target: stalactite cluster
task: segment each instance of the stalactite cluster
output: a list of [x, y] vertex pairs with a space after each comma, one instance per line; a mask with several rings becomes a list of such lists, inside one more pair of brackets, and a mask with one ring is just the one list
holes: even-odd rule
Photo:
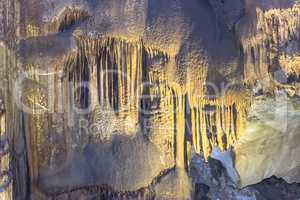
[[[279, 57], [284, 56], [291, 56], [296, 53], [300, 46], [298, 46], [300, 37], [299, 33], [300, 25], [300, 7], [296, 5], [294, 7], [286, 9], [273, 9], [264, 11], [259, 8], [256, 9], [257, 21], [256, 26], [253, 31], [254, 35], [241, 41], [245, 57], [245, 77], [247, 81], [252, 82], [258, 79], [266, 79], [265, 75], [270, 73], [270, 69], [274, 65], [278, 64]], [[285, 71], [288, 65], [276, 67]], [[291, 65], [287, 72], [293, 69]]]
[[244, 124], [246, 120], [248, 107], [250, 106], [251, 101], [250, 96], [240, 91], [231, 91], [223, 97], [210, 100], [203, 98], [198, 98], [198, 99], [191, 97], [190, 100], [191, 123], [194, 148], [197, 153], [204, 152], [206, 159], [210, 154], [213, 146], [218, 146], [221, 150], [225, 150], [234, 145], [237, 141], [240, 136], [243, 132], [244, 128]]
[[[168, 78], [166, 65], [172, 58], [166, 53], [147, 47], [141, 42], [131, 43], [121, 39], [111, 38], [100, 38], [96, 39], [81, 36], [78, 40], [78, 51], [74, 58], [71, 59], [66, 66], [69, 76], [75, 83], [83, 80], [88, 81], [90, 85], [97, 87], [96, 92], [91, 92], [86, 99], [90, 104], [95, 105], [97, 111], [99, 107], [112, 109], [118, 117], [125, 119], [130, 116], [130, 123], [139, 124], [151, 140], [158, 145], [163, 152], [167, 155], [167, 160], [171, 161], [175, 152], [176, 164], [184, 166], [187, 151], [186, 146], [186, 135], [191, 134], [193, 145], [197, 153], [204, 152], [207, 158], [213, 146], [220, 146], [223, 151], [233, 145], [238, 139], [243, 130], [243, 124], [246, 119], [247, 111], [250, 102], [246, 93], [232, 89], [228, 91], [222, 96], [216, 99], [209, 99], [205, 97], [204, 86], [202, 93], [193, 93], [178, 84], [171, 82]], [[99, 114], [95, 114], [90, 118], [100, 121]], [[126, 127], [120, 130], [127, 132]]]
[[[117, 124], [118, 119], [123, 119], [126, 123], [119, 123], [117, 129], [118, 132], [134, 134], [137, 130], [139, 114], [138, 110], [142, 92], [143, 83], [142, 79], [145, 51], [141, 43], [134, 43], [130, 44], [123, 40], [119, 40], [111, 38], [101, 39], [95, 39], [79, 37], [77, 41], [78, 45], [78, 52], [65, 67], [71, 72], [66, 80], [70, 80], [75, 83], [75, 88], [77, 88], [76, 84], [86, 82], [90, 86], [89, 90], [89, 94], [84, 94], [83, 89], [76, 93], [80, 96], [75, 97], [80, 104], [84, 107], [89, 106], [96, 109], [90, 116], [90, 124], [96, 123], [102, 128], [106, 126], [101, 124], [106, 113], [114, 118]], [[102, 112], [102, 116], [97, 114], [97, 110]], [[115, 129], [110, 129], [110, 133], [116, 131]], [[110, 114], [115, 113], [115, 117]]]
[[[169, 58], [167, 54], [163, 52], [144, 45], [142, 41], [134, 42], [127, 42], [126, 40], [113, 38], [97, 38], [77, 37], [78, 52], [68, 58], [65, 66], [66, 80], [70, 80], [75, 83], [74, 87], [77, 88], [76, 84], [83, 81], [87, 81], [91, 90], [87, 96], [83, 95], [86, 99], [81, 102], [83, 106], [88, 104], [95, 109], [89, 115], [89, 123], [97, 127], [96, 131], [92, 131], [92, 142], [108, 142], [114, 134], [134, 135], [142, 129], [147, 136], [165, 155], [165, 166], [169, 167], [174, 165], [174, 108], [175, 104], [172, 104], [174, 95], [172, 91], [165, 80], [163, 84], [159, 83], [162, 77], [156, 79], [151, 75], [154, 73], [149, 71], [146, 66], [151, 66], [161, 62], [163, 63], [167, 62]], [[80, 91], [78, 96], [82, 96], [85, 91]], [[74, 97], [78, 101], [80, 97]]]

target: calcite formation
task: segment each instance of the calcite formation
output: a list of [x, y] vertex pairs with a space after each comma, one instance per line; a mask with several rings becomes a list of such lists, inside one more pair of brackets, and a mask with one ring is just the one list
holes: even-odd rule
[[[167, 197], [170, 190], [164, 189], [160, 180], [167, 185], [173, 184], [177, 191], [168, 198], [186, 199], [190, 189], [187, 179], [192, 154], [203, 154], [206, 161], [215, 147], [222, 151], [231, 150], [235, 152], [235, 164], [240, 177], [240, 187], [255, 183], [274, 175], [288, 178], [294, 173], [298, 178], [299, 160], [296, 153], [291, 156], [292, 168], [284, 165], [273, 166], [276, 152], [281, 152], [280, 162], [285, 162], [287, 152], [298, 152], [291, 141], [298, 141], [299, 127], [273, 132], [269, 129], [255, 140], [251, 139], [262, 130], [250, 128], [257, 125], [250, 117], [260, 110], [256, 105], [260, 98], [266, 105], [270, 98], [276, 99], [277, 90], [287, 92], [291, 99], [299, 96], [299, 50], [300, 8], [297, 1], [257, 1], [243, 0], [225, 1], [141, 0], [104, 0], [100, 1], [88, 0], [33, 0], [23, 1], [11, 0], [0, 2], [0, 56], [4, 62], [0, 64], [1, 87], [5, 104], [5, 114], [1, 114], [1, 133], [7, 135], [10, 148], [8, 156], [0, 159], [11, 166], [9, 173], [13, 174], [13, 183], [1, 194], [4, 199], [66, 199], [75, 194], [87, 198], [88, 194], [104, 194], [103, 198], [128, 199], [132, 198], [151, 199], [157, 196]], [[256, 143], [274, 143], [274, 148], [267, 144], [262, 147], [261, 157], [257, 157]], [[299, 115], [293, 114], [291, 120], [299, 120]], [[267, 117], [263, 116], [260, 123], [265, 123]], [[266, 162], [255, 162], [259, 159]], [[300, 180], [296, 178], [290, 182]], [[289, 134], [288, 140], [284, 139]]]

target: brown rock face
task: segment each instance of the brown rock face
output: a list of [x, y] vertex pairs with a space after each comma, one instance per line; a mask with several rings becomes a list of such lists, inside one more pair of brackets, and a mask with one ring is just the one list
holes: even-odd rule
[[[80, 195], [84, 199], [93, 194], [105, 194], [105, 198], [127, 199], [132, 198], [152, 199], [155, 195], [167, 198], [188, 199], [190, 187], [186, 172], [190, 169], [192, 153], [203, 154], [206, 160], [215, 146], [224, 151], [230, 149], [235, 151], [236, 168], [240, 176], [241, 186], [252, 184], [274, 175], [286, 178], [290, 181], [299, 181], [299, 162], [296, 144], [299, 139], [299, 127], [286, 124], [289, 128], [275, 132], [269, 127], [270, 123], [282, 123], [281, 119], [269, 119], [267, 114], [274, 105], [267, 102], [288, 102], [290, 98], [282, 99], [277, 96], [279, 90], [294, 98], [299, 97], [299, 58], [300, 8], [297, 1], [209, 0], [204, 1], [160, 0], [98, 0], [33, 0], [21, 1], [13, 0], [0, 2], [0, 56], [3, 61], [0, 65], [0, 82], [6, 109], [1, 114], [1, 134], [5, 133], [9, 139], [10, 151], [9, 156], [1, 158], [4, 163], [11, 164], [9, 171], [15, 178], [4, 194], [3, 199], [66, 199], [68, 195]], [[299, 119], [297, 102], [285, 110], [293, 115], [283, 118], [296, 123]], [[175, 189], [164, 189], [164, 185], [173, 185]], [[251, 118], [259, 117], [259, 125]], [[291, 165], [279, 164], [292, 161]], [[292, 151], [292, 156], [286, 156]]]

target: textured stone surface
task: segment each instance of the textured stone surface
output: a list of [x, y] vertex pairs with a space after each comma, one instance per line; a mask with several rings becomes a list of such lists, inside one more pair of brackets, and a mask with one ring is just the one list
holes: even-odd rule
[[[291, 100], [283, 94], [278, 95], [276, 100], [261, 100], [253, 105], [250, 114], [250, 120], [244, 134], [240, 139], [235, 149], [236, 167], [240, 174], [241, 182], [241, 186], [245, 186], [256, 183], [273, 175], [283, 178], [289, 183], [296, 182], [300, 182], [299, 177], [299, 168], [300, 162], [298, 142], [299, 142], [299, 102], [296, 100]], [[271, 105], [273, 109], [269, 109]]]

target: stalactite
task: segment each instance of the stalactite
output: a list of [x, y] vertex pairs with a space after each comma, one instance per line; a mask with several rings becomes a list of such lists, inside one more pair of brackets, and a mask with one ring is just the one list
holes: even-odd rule
[[[76, 58], [79, 62], [75, 64], [78, 68], [74, 72], [73, 76], [77, 76], [86, 69], [91, 76], [92, 77], [85, 77], [85, 79], [93, 81], [93, 85], [97, 87], [98, 94], [96, 93], [100, 106], [111, 106], [116, 112], [120, 111], [121, 112], [127, 110], [132, 111], [138, 107], [138, 100], [141, 93], [142, 78], [143, 50], [142, 46], [138, 43], [131, 44], [123, 40], [119, 40], [111, 38], [100, 39], [80, 38], [78, 40], [79, 52]], [[81, 60], [85, 60], [83, 64]]]
[[185, 109], [186, 107], [184, 94], [182, 92], [180, 87], [175, 87], [174, 89], [173, 87], [175, 102], [175, 122], [176, 144], [176, 167], [179, 169], [185, 169], [185, 141], [185, 132], [186, 134], [185, 125]]

